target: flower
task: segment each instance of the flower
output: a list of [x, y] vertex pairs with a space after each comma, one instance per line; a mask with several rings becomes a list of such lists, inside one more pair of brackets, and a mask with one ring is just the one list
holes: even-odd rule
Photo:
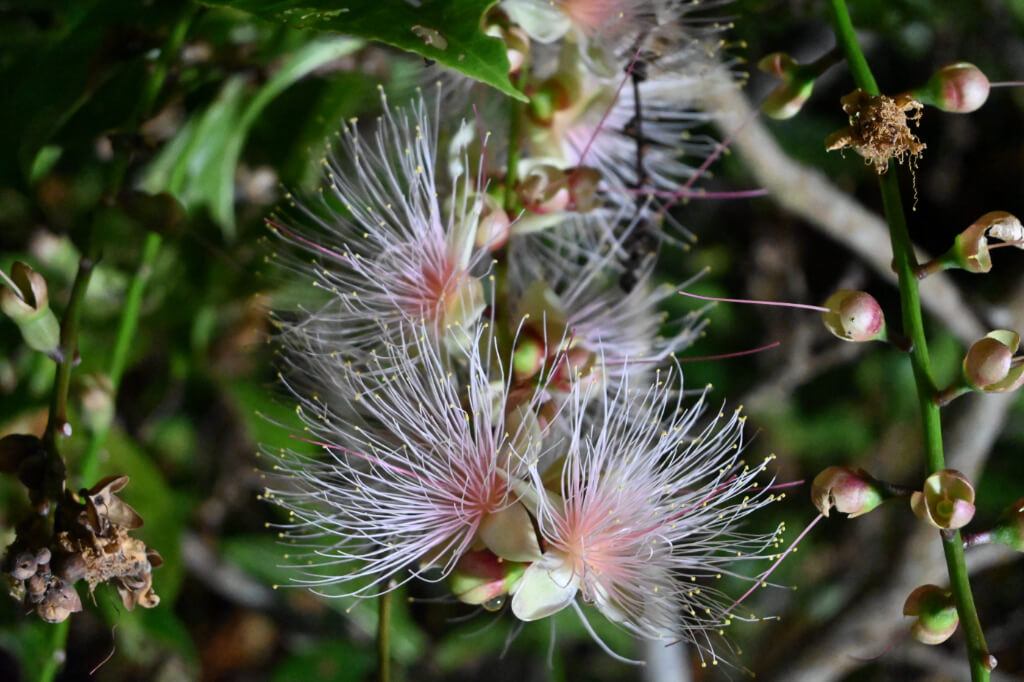
[[854, 518], [873, 510], [885, 500], [885, 492], [867, 472], [861, 469], [855, 471], [847, 467], [837, 466], [830, 466], [817, 475], [813, 481], [811, 495], [814, 504], [824, 517], [828, 517], [833, 506], [839, 512], [848, 514], [849, 518]]
[[604, 616], [637, 635], [648, 638], [684, 638], [710, 650], [710, 636], [730, 620], [722, 593], [712, 587], [694, 585], [696, 579], [736, 575], [731, 568], [736, 563], [763, 557], [776, 536], [740, 533], [738, 524], [748, 514], [777, 498], [754, 480], [765, 466], [749, 467], [739, 459], [744, 418], [736, 410], [729, 417], [721, 413], [704, 427], [697, 427], [706, 409], [704, 396], [693, 408], [683, 408], [681, 393], [672, 385], [679, 371], [658, 371], [647, 387], [637, 388], [624, 383], [612, 394], [596, 383], [574, 382], [571, 396], [558, 418], [568, 421], [567, 434], [561, 444], [544, 443], [562, 456], [557, 478], [536, 464], [530, 468], [531, 486], [515, 488], [536, 518], [545, 550], [542, 557], [528, 566], [513, 593], [512, 612], [523, 621], [546, 617], [580, 600], [593, 604]]
[[[341, 351], [364, 352], [388, 339], [394, 341], [397, 325], [408, 320], [423, 320], [432, 335], [440, 338], [476, 323], [485, 304], [479, 266], [485, 252], [474, 246], [484, 204], [478, 186], [465, 175], [451, 177], [452, 191], [443, 191], [436, 176], [440, 92], [434, 100], [432, 112], [422, 95], [405, 109], [391, 108], [382, 92], [383, 112], [374, 135], [366, 142], [353, 121], [345, 128], [339, 153], [321, 163], [328, 188], [312, 201], [300, 201], [288, 194], [292, 209], [288, 215], [267, 220], [271, 230], [308, 255], [302, 258], [280, 256], [281, 263], [305, 279], [312, 272], [314, 286], [326, 292], [326, 300], [316, 310], [302, 310], [299, 322], [280, 322], [289, 343], [303, 348], [307, 353], [331, 356]], [[307, 257], [313, 255], [312, 269]]]
[[[520, 471], [522, 461], [537, 459], [540, 445], [533, 422], [520, 416], [536, 408], [537, 399], [518, 405], [513, 419], [505, 414], [508, 386], [490, 362], [494, 341], [479, 330], [471, 342], [451, 348], [434, 343], [423, 324], [401, 329], [398, 342], [388, 346], [367, 365], [341, 364], [328, 379], [334, 387], [334, 399], [329, 405], [316, 395], [300, 398], [299, 414], [307, 424], [308, 441], [324, 447], [325, 458], [288, 451], [274, 455], [276, 484], [265, 494], [290, 512], [282, 535], [303, 544], [324, 538], [303, 582], [321, 587], [339, 586], [338, 596], [375, 594], [366, 580], [383, 585], [393, 578], [400, 583], [414, 577], [433, 581], [447, 576], [475, 543], [481, 542], [498, 555], [517, 561], [540, 557], [528, 516], [507, 484]], [[407, 567], [418, 565], [404, 577], [399, 576]]]

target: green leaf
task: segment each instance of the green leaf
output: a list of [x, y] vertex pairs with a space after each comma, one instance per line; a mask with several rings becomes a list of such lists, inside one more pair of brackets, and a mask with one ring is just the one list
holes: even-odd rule
[[202, 0], [207, 5], [232, 7], [296, 27], [349, 34], [379, 41], [420, 55], [489, 85], [521, 101], [527, 101], [527, 97], [512, 86], [508, 76], [509, 66], [505, 48], [500, 40], [487, 36], [481, 29], [483, 14], [495, 0], [426, 0], [416, 6], [405, 0], [352, 0], [339, 7], [337, 0], [306, 0], [300, 4], [284, 0]]
[[291, 85], [324, 64], [354, 51], [364, 44], [360, 40], [348, 38], [330, 38], [309, 43], [292, 55], [267, 83], [251, 96], [247, 90], [245, 77], [240, 75], [230, 78], [224, 85], [215, 101], [201, 114], [189, 120], [147, 169], [141, 183], [143, 189], [154, 194], [164, 191], [171, 193], [191, 212], [204, 206], [221, 228], [226, 241], [231, 241], [235, 238], [234, 199], [234, 180], [235, 170], [250, 128], [267, 105]]

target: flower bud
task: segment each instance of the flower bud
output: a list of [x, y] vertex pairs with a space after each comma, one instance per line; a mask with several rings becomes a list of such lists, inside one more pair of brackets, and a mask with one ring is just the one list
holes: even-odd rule
[[1021, 498], [1005, 509], [1000, 516], [995, 525], [988, 534], [989, 541], [1005, 545], [1017, 551], [1024, 551], [1024, 498]]
[[983, 72], [975, 65], [965, 62], [958, 62], [943, 67], [934, 74], [924, 86], [913, 92], [914, 98], [927, 105], [931, 105], [943, 111], [954, 113], [969, 113], [977, 110], [986, 102], [990, 88], [990, 82]]
[[543, 365], [546, 355], [546, 348], [541, 341], [531, 336], [526, 336], [517, 342], [512, 358], [512, 368], [516, 380], [521, 381], [534, 376]]
[[1007, 330], [994, 330], [970, 347], [963, 361], [963, 371], [964, 379], [971, 388], [986, 392], [1007, 392], [1019, 388], [1024, 382], [1024, 364], [1014, 365], [1014, 354], [1019, 347], [1020, 337], [1017, 333]]
[[905, 601], [903, 612], [905, 616], [917, 616], [917, 620], [911, 628], [912, 635], [920, 642], [931, 645], [938, 644], [949, 638], [957, 628], [959, 618], [951, 592], [945, 590], [935, 585], [928, 584], [916, 588]]
[[62, 358], [60, 347], [60, 326], [49, 305], [47, 285], [44, 278], [25, 263], [16, 260], [12, 267], [9, 285], [14, 285], [0, 289], [0, 309], [17, 324], [24, 340], [29, 347], [44, 353], [59, 362]]
[[551, 165], [543, 164], [535, 167], [528, 172], [519, 184], [517, 188], [520, 200], [525, 208], [534, 213], [545, 214], [564, 210], [570, 205], [570, 193], [566, 172]]
[[[796, 115], [812, 94], [816, 78], [821, 72], [823, 64], [801, 65], [787, 54], [779, 52], [767, 55], [758, 62], [758, 69], [782, 78], [782, 83], [761, 102], [760, 110], [773, 119], [787, 119]], [[826, 69], [831, 62], [826, 60]]]
[[525, 569], [525, 564], [503, 560], [488, 550], [468, 551], [461, 556], [449, 578], [450, 589], [460, 601], [470, 604], [496, 604], [497, 600], [510, 592], [520, 580]]
[[862, 515], [876, 508], [885, 498], [885, 494], [872, 477], [861, 469], [855, 471], [849, 468], [840, 466], [831, 466], [817, 475], [812, 483], [811, 496], [814, 504], [825, 517], [829, 517], [829, 511], [834, 507], [837, 511], [847, 514], [852, 518]]
[[827, 329], [834, 335], [843, 340], [857, 342], [885, 339], [885, 321], [880, 305], [872, 296], [864, 292], [848, 290], [840, 290], [831, 296], [823, 305], [830, 311], [822, 314], [823, 321]]
[[489, 194], [485, 194], [483, 207], [476, 232], [475, 243], [476, 248], [486, 248], [492, 250], [500, 249], [507, 241], [510, 230], [511, 221], [508, 215], [497, 198]]
[[958, 529], [968, 524], [975, 513], [975, 493], [973, 487], [964, 475], [955, 470], [947, 469], [932, 474], [925, 480], [922, 492], [914, 492], [911, 497], [911, 507], [915, 514], [923, 521], [940, 529]]

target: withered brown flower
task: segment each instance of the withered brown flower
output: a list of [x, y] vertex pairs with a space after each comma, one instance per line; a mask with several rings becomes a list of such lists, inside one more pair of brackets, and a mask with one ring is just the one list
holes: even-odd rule
[[850, 147], [862, 156], [880, 176], [887, 171], [889, 158], [895, 158], [899, 164], [909, 159], [912, 166], [926, 147], [910, 130], [909, 122], [918, 123], [922, 115], [923, 105], [906, 93], [893, 98], [883, 95], [871, 95], [859, 88], [840, 99], [844, 111], [848, 114], [850, 125], [835, 132], [826, 139], [825, 144], [828, 151], [840, 150]]

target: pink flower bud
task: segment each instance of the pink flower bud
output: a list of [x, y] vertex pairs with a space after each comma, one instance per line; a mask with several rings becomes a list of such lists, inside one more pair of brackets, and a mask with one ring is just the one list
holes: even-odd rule
[[451, 590], [459, 600], [465, 603], [500, 606], [498, 602], [518, 583], [525, 569], [525, 564], [503, 560], [487, 550], [468, 551], [460, 558], [449, 578]]
[[923, 87], [913, 92], [914, 97], [925, 104], [932, 105], [943, 111], [954, 113], [969, 113], [977, 110], [986, 102], [990, 88], [990, 82], [983, 72], [975, 65], [965, 62], [960, 62], [945, 66], [938, 70]]
[[911, 498], [911, 508], [922, 521], [941, 529], [958, 529], [968, 524], [976, 511], [974, 506], [975, 494], [973, 487], [963, 474], [955, 470], [947, 469], [933, 474], [926, 479], [922, 492], [914, 492]]
[[971, 345], [963, 361], [963, 375], [970, 388], [987, 392], [1007, 392], [1019, 388], [1024, 382], [1024, 364], [1014, 365], [1014, 354], [1019, 347], [1020, 337], [1017, 333], [1007, 330], [996, 330], [991, 332], [984, 338]]
[[840, 466], [831, 466], [817, 475], [812, 484], [811, 492], [812, 502], [826, 518], [830, 511], [833, 507], [838, 511], [846, 514], [851, 518], [867, 513], [877, 507], [885, 498], [885, 494], [877, 485], [873, 478], [862, 470], [855, 471], [849, 468]]
[[951, 592], [934, 585], [928, 584], [916, 588], [905, 601], [903, 612], [905, 616], [917, 616], [917, 620], [911, 628], [912, 635], [919, 641], [926, 644], [933, 645], [943, 642], [953, 634], [958, 626], [959, 618]]
[[823, 305], [830, 311], [822, 314], [823, 321], [827, 329], [834, 335], [846, 341], [860, 342], [883, 339], [885, 335], [885, 321], [880, 305], [872, 296], [864, 292], [848, 290], [840, 290], [831, 296]]
[[1008, 546], [1017, 551], [1024, 551], [1024, 498], [1021, 498], [1004, 510], [996, 524], [991, 531], [991, 541]]

